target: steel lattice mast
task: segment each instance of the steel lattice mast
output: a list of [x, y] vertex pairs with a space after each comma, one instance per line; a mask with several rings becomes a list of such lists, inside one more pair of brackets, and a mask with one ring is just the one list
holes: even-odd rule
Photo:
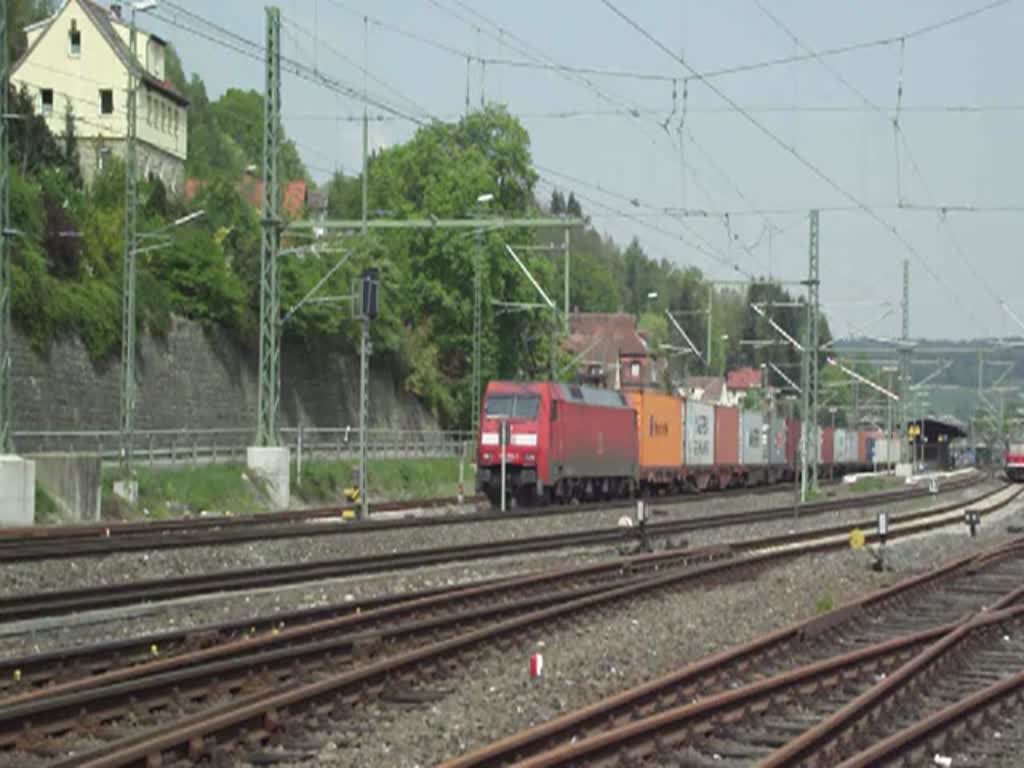
[[132, 476], [135, 405], [135, 353], [137, 328], [136, 305], [137, 213], [137, 86], [138, 82], [137, 59], [137, 33], [135, 23], [135, 12], [132, 8], [129, 38], [130, 58], [128, 64], [127, 115], [127, 133], [125, 149], [125, 219], [123, 253], [122, 328], [120, 394], [120, 422], [121, 464], [129, 480]]
[[12, 431], [13, 427], [11, 301], [11, 284], [7, 238], [11, 230], [9, 198], [8, 96], [9, 68], [7, 41], [8, 0], [0, 0], [0, 218], [0, 291], [0, 453], [9, 453], [13, 451]]
[[281, 84], [280, 75], [280, 9], [269, 6], [266, 10], [266, 43], [264, 113], [262, 239], [260, 263], [260, 333], [257, 444], [261, 446], [272, 446], [278, 444], [277, 421], [280, 396], [279, 250], [280, 238], [278, 158], [280, 139]]

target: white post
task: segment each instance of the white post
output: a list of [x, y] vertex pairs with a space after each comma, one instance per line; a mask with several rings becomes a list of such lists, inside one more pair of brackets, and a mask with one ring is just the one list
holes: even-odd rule
[[507, 454], [508, 422], [506, 417], [502, 417], [500, 424], [500, 470], [501, 474], [500, 483], [500, 493], [501, 495], [500, 510], [503, 514], [506, 510], [506, 476]]
[[464, 477], [465, 471], [466, 449], [464, 443], [460, 448], [459, 454], [460, 458], [459, 464], [457, 493], [458, 505], [462, 507], [464, 499]]

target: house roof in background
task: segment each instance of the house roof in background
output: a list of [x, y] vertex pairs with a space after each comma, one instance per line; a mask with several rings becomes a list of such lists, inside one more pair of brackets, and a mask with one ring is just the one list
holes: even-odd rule
[[762, 385], [762, 371], [758, 368], [744, 367], [728, 372], [727, 377], [727, 386], [733, 390], [747, 390], [753, 388], [760, 388]]
[[572, 313], [570, 317], [570, 334], [567, 344], [568, 349], [573, 353], [578, 355], [589, 349], [584, 356], [585, 361], [590, 362], [599, 361], [609, 365], [617, 364], [621, 355], [634, 356], [648, 356], [648, 348], [642, 337], [637, 331], [635, 319], [632, 315], [624, 313]]
[[[11, 69], [12, 73], [19, 68], [35, 49], [48, 32], [49, 28], [71, 2], [76, 2], [97, 28], [102, 36], [126, 68], [130, 66], [133, 59], [130, 48], [124, 43], [113, 24], [125, 24], [114, 16], [110, 9], [100, 5], [92, 0], [65, 0], [50, 17], [25, 28], [27, 30], [34, 30], [41, 26], [46, 26]], [[190, 101], [168, 80], [159, 80], [148, 72], [137, 62], [139, 67], [143, 72], [141, 80], [144, 85], [161, 93], [182, 106], [188, 107]], [[166, 44], [159, 36], [147, 32], [149, 36], [161, 43]]]

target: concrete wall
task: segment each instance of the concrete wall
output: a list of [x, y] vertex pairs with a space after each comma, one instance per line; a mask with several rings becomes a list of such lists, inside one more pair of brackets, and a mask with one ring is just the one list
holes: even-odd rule
[[36, 466], [36, 483], [48, 493], [60, 508], [62, 519], [68, 522], [94, 522], [100, 520], [101, 488], [101, 463], [99, 457], [77, 454], [36, 454], [31, 457]]
[[[184, 161], [156, 147], [140, 141], [137, 145], [137, 165], [139, 179], [159, 178], [171, 195], [182, 197], [185, 187], [185, 166]], [[110, 157], [125, 158], [126, 142], [122, 139], [80, 139], [78, 145], [80, 170], [87, 184], [91, 184], [100, 170], [104, 152], [108, 152]]]
[[31, 526], [34, 522], [35, 482], [35, 465], [33, 461], [10, 455], [0, 455], [0, 526]]
[[[226, 333], [205, 330], [196, 323], [176, 318], [166, 338], [141, 338], [138, 361], [137, 429], [144, 429], [256, 427], [258, 349], [246, 349]], [[103, 365], [94, 367], [79, 339], [55, 340], [45, 358], [36, 353], [26, 338], [16, 332], [13, 352], [15, 430], [59, 430], [118, 429], [119, 370], [117, 356]], [[286, 340], [283, 344], [281, 426], [358, 426], [359, 360], [322, 347], [307, 349], [301, 344]], [[436, 422], [414, 397], [404, 392], [388, 370], [375, 366], [371, 373], [371, 427], [415, 429], [436, 429]]]

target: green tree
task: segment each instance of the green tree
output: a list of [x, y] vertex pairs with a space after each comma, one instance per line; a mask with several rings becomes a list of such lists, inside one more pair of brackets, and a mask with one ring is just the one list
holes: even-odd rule
[[55, 0], [7, 0], [7, 31], [8, 61], [12, 64], [18, 61], [27, 48], [27, 41], [24, 28], [51, 15], [56, 4]]

